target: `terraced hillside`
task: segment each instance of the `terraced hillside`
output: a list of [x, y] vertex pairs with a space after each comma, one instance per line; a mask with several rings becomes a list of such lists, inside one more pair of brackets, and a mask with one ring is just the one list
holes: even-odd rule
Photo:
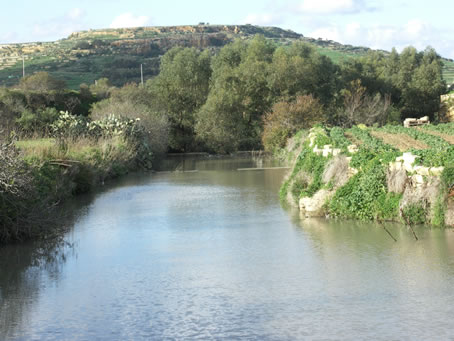
[[282, 199], [298, 207], [305, 217], [319, 217], [324, 216], [349, 218], [365, 220], [385, 220], [400, 221], [409, 225], [416, 224], [429, 224], [437, 226], [454, 226], [454, 123], [420, 127], [406, 128], [402, 126], [385, 126], [381, 128], [358, 126], [349, 129], [316, 127], [307, 132], [301, 131], [293, 139], [289, 149], [289, 156], [293, 163], [293, 169], [281, 188], [280, 195]]
[[262, 27], [250, 25], [229, 26], [198, 25], [194, 26], [148, 27], [121, 29], [92, 30], [73, 33], [68, 38], [53, 42], [44, 42], [0, 45], [0, 85], [10, 86], [17, 83], [22, 74], [22, 57], [25, 61], [25, 73], [29, 74], [38, 71], [46, 71], [59, 78], [66, 80], [70, 88], [78, 88], [81, 82], [91, 83], [96, 79], [107, 77], [117, 86], [131, 81], [138, 82], [140, 78], [140, 64], [144, 65], [144, 75], [147, 79], [157, 74], [159, 69], [159, 59], [166, 51], [175, 46], [195, 47], [201, 49], [218, 49], [236, 39], [250, 39], [257, 34], [261, 34], [280, 45], [289, 44], [294, 41], [304, 41], [315, 45], [320, 52], [329, 56], [336, 61], [366, 54], [371, 49], [364, 47], [357, 47], [349, 45], [343, 45], [333, 41], [305, 37], [301, 34], [275, 27]]
[[454, 62], [450, 61], [444, 61], [443, 76], [449, 86], [454, 84]]

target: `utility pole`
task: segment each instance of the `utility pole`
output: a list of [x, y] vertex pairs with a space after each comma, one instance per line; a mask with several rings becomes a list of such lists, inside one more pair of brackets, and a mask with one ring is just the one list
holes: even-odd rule
[[143, 64], [140, 65], [141, 73], [141, 82], [142, 88], [144, 84], [143, 77]]
[[23, 61], [23, 78], [25, 78], [25, 60], [24, 56], [22, 57]]

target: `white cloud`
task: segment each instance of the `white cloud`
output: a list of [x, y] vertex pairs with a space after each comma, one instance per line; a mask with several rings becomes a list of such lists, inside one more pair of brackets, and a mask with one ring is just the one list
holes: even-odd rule
[[245, 24], [264, 25], [264, 26], [271, 25], [277, 25], [281, 24], [283, 20], [282, 16], [278, 15], [279, 14], [265, 13], [259, 13], [255, 14], [250, 14], [240, 22]]
[[410, 20], [405, 26], [405, 30], [409, 35], [417, 37], [418, 36], [426, 30], [427, 30], [428, 26], [422, 20], [416, 19], [412, 19], [414, 20]]
[[85, 11], [79, 8], [73, 8], [67, 14], [70, 19], [75, 20], [80, 18], [84, 16], [85, 16]]
[[362, 0], [303, 0], [303, 1], [298, 9], [304, 13], [323, 14], [346, 13], [354, 13], [359, 12], [367, 8], [364, 4]]
[[337, 41], [341, 43], [354, 45], [365, 46], [375, 49], [391, 50], [394, 46], [399, 51], [408, 46], [413, 46], [420, 50], [424, 50], [429, 45], [435, 48], [443, 57], [454, 58], [454, 41], [448, 38], [454, 34], [454, 30], [440, 30], [419, 19], [413, 19], [401, 25], [368, 25], [352, 22], [345, 25], [341, 25], [336, 23], [321, 24], [306, 35], [315, 38], [322, 38]]
[[341, 39], [342, 41], [342, 37], [341, 33], [337, 27], [333, 26], [330, 26], [326, 27], [321, 27], [313, 31], [309, 34], [309, 36], [317, 39], [320, 38], [324, 39], [338, 41], [339, 43]]
[[31, 34], [34, 40], [43, 41], [55, 40], [61, 38], [63, 36], [67, 36], [72, 33], [83, 29], [85, 25], [86, 12], [79, 8], [73, 8], [68, 12], [61, 16], [52, 18], [48, 20], [41, 22], [34, 23], [31, 27]]
[[136, 16], [131, 13], [124, 13], [114, 18], [114, 19], [110, 25], [110, 28], [121, 28], [134, 27], [145, 26], [149, 24], [150, 20], [150, 18], [146, 16]]

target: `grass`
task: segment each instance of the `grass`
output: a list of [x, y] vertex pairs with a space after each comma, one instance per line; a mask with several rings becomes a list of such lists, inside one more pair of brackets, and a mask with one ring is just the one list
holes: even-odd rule
[[22, 151], [25, 160], [32, 162], [53, 161], [57, 160], [63, 163], [66, 161], [76, 161], [89, 164], [93, 166], [99, 166], [103, 164], [120, 162], [130, 163], [134, 157], [133, 153], [129, 151], [127, 146], [121, 137], [114, 137], [112, 138], [104, 138], [96, 140], [88, 138], [80, 138], [73, 140], [68, 140], [62, 143], [58, 143], [55, 139], [49, 138], [21, 140], [16, 142], [16, 146]]
[[46, 148], [50, 148], [54, 146], [55, 144], [55, 139], [51, 138], [40, 138], [38, 139], [32, 139], [22, 140], [16, 141], [15, 145], [21, 150], [26, 153], [35, 150], [40, 150]]

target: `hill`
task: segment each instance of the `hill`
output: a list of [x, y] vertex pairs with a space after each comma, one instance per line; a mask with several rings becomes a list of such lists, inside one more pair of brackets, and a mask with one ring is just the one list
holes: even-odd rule
[[[93, 83], [97, 78], [108, 77], [113, 84], [119, 86], [131, 81], [140, 82], [140, 64], [143, 64], [144, 78], [155, 76], [159, 71], [160, 56], [174, 46], [194, 47], [200, 49], [209, 49], [216, 50], [236, 39], [251, 39], [255, 34], [260, 34], [280, 45], [286, 45], [296, 41], [303, 41], [314, 45], [321, 53], [330, 57], [337, 62], [346, 58], [353, 58], [364, 55], [372, 49], [341, 44], [330, 40], [309, 38], [295, 32], [275, 27], [265, 27], [250, 25], [206, 25], [202, 23], [191, 26], [141, 27], [135, 28], [89, 30], [73, 33], [67, 38], [52, 42], [41, 42], [0, 45], [0, 85], [9, 86], [16, 84], [22, 75], [22, 57], [25, 61], [25, 72], [29, 74], [39, 71], [47, 71], [57, 78], [64, 79], [70, 88], [77, 89], [81, 83]], [[454, 62], [445, 60], [444, 76], [449, 84], [454, 83]]]

